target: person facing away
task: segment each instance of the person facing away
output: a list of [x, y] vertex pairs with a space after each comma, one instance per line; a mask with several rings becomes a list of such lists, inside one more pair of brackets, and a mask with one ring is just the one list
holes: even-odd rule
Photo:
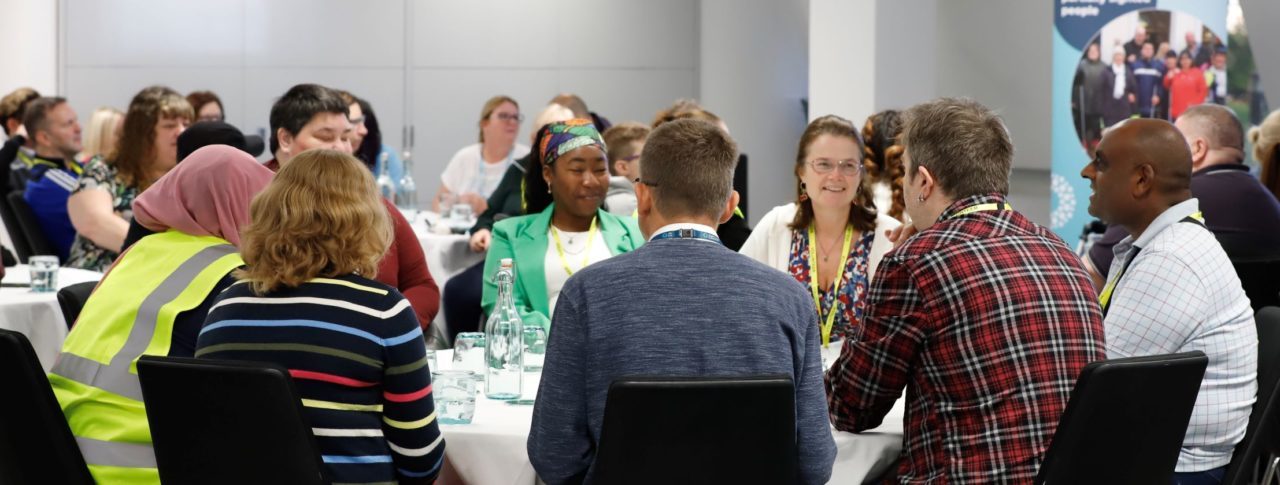
[[372, 279], [393, 236], [392, 226], [369, 171], [354, 155], [318, 148], [297, 154], [279, 171], [269, 187], [253, 200], [250, 210], [253, 221], [244, 232], [243, 255], [246, 267], [235, 274], [241, 280], [218, 296], [199, 335], [195, 356], [201, 358], [271, 362], [286, 367], [297, 385], [306, 420], [315, 435], [328, 480], [337, 483], [430, 483], [441, 468], [445, 446], [436, 421], [423, 333], [407, 299], [393, 287]]
[[782, 373], [794, 381], [798, 484], [821, 484], [829, 480], [835, 455], [834, 442], [824, 413], [818, 329], [812, 299], [790, 276], [724, 248], [715, 234], [715, 226], [731, 218], [738, 201], [731, 181], [737, 157], [736, 145], [726, 132], [707, 122], [693, 119], [668, 122], [651, 132], [642, 153], [640, 181], [636, 186], [639, 225], [650, 241], [636, 250], [593, 265], [571, 277], [561, 291], [528, 440], [528, 455], [540, 479], [551, 485], [592, 482], [595, 452], [599, 443], [607, 391], [613, 381], [628, 376], [746, 376]]
[[156, 231], [125, 251], [88, 298], [77, 321], [63, 343], [61, 354], [49, 375], [50, 384], [95, 479], [101, 483], [159, 484], [159, 475], [151, 449], [151, 440], [142, 394], [133, 363], [142, 355], [192, 357], [198, 334], [216, 296], [234, 282], [231, 273], [243, 264], [237, 248], [241, 246], [240, 229], [248, 225], [250, 199], [270, 183], [272, 173], [246, 154], [228, 146], [213, 146], [198, 150], [132, 202], [136, 219]]
[[877, 427], [906, 387], [907, 395], [902, 457], [896, 472], [898, 483], [934, 481], [950, 483], [1030, 482], [1037, 474], [1078, 375], [1086, 364], [1105, 358], [1101, 313], [1091, 284], [1079, 260], [1061, 239], [1013, 209], [1007, 201], [1013, 146], [1003, 121], [991, 110], [969, 99], [942, 98], [907, 109], [902, 137], [906, 210], [912, 221], [902, 236], [917, 232], [884, 257], [867, 294], [868, 306], [859, 335], [846, 339], [839, 356], [826, 375], [831, 420], [838, 430], [860, 432]]
[[1175, 484], [1219, 483], [1235, 447], [1243, 438], [1257, 390], [1257, 337], [1252, 309], [1228, 256], [1206, 226], [1197, 200], [1191, 193], [1192, 161], [1187, 142], [1173, 125], [1162, 120], [1136, 119], [1119, 124], [1104, 137], [1093, 160], [1080, 174], [1090, 181], [1089, 213], [1108, 223], [1124, 227], [1131, 234], [1114, 246], [1110, 275], [1100, 295], [1106, 333], [1108, 359], [1202, 350], [1210, 362], [1194, 406], [1175, 471]]

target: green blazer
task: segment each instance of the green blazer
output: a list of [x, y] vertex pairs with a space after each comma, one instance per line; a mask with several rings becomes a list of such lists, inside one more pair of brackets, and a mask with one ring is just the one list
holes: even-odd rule
[[[482, 304], [485, 315], [490, 315], [496, 303], [497, 288], [493, 278], [503, 258], [512, 258], [515, 266], [514, 302], [525, 325], [535, 324], [549, 330], [549, 297], [547, 293], [544, 263], [548, 246], [548, 231], [554, 206], [553, 204], [540, 213], [505, 219], [493, 225], [491, 244], [485, 260], [483, 283]], [[597, 210], [598, 228], [613, 255], [629, 252], [639, 247], [645, 241], [634, 218], [617, 216], [602, 210]], [[551, 268], [557, 272], [563, 269]]]

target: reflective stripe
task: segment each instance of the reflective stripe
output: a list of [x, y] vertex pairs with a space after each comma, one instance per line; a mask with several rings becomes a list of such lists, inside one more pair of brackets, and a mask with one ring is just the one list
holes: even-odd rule
[[137, 401], [143, 400], [139, 382], [136, 376], [130, 372], [132, 363], [145, 352], [155, 333], [161, 308], [178, 297], [206, 268], [223, 257], [236, 253], [236, 248], [229, 244], [221, 244], [203, 249], [185, 261], [173, 272], [149, 295], [142, 301], [125, 343], [106, 365], [70, 352], [61, 353], [51, 372], [55, 374], [87, 386], [93, 387]]
[[77, 436], [75, 438], [86, 463], [92, 465], [135, 468], [158, 468], [152, 447], [148, 445], [129, 443], [110, 442]]

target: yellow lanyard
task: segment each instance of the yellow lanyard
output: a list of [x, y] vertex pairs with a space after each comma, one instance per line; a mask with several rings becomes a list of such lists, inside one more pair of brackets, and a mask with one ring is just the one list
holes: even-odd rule
[[1012, 210], [1011, 204], [1005, 203], [987, 203], [985, 204], [980, 204], [968, 207], [957, 212], [951, 215], [949, 218], [954, 218], [963, 216], [978, 212], [987, 211]]
[[[821, 306], [821, 299], [818, 286], [819, 272], [816, 256], [817, 244], [814, 226], [810, 225], [808, 231], [810, 278], [810, 286], [816, 309], [819, 318], [822, 342], [823, 347], [828, 346], [839, 304], [838, 298], [833, 298], [833, 302], [824, 322]], [[838, 291], [844, 277], [853, 235], [853, 229], [852, 225], [846, 225], [843, 240], [838, 274], [832, 285], [832, 291]]]
[[[1129, 266], [1136, 258], [1141, 249], [1142, 248], [1130, 255], [1117, 273], [1107, 282], [1099, 296], [1099, 302], [1105, 316], [1109, 308], [1109, 304], [1113, 294], [1119, 281]], [[1178, 222], [1191, 222], [1203, 225], [1204, 221], [1203, 213], [1198, 211]]]
[[[559, 236], [559, 230], [552, 224], [551, 226], [552, 234], [557, 252], [564, 269], [569, 276], [572, 276], [574, 272], [571, 268], [564, 252]], [[588, 231], [586, 248], [584, 252], [583, 262], [580, 269], [585, 267], [589, 264], [590, 252], [596, 230], [596, 218], [593, 218]]]

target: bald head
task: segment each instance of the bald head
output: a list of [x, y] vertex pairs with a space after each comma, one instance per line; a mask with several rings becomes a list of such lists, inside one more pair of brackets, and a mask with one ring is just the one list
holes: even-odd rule
[[590, 118], [590, 112], [584, 100], [580, 97], [571, 93], [560, 93], [549, 102], [551, 103], [558, 104], [571, 110], [576, 118]]
[[[1190, 151], [1185, 138], [1174, 125], [1161, 119], [1128, 119], [1115, 126], [1104, 135], [1103, 144], [1110, 138], [1112, 142], [1107, 148], [1117, 153], [1111, 157], [1113, 163], [1137, 168], [1145, 164], [1151, 166], [1155, 174], [1153, 190], [1166, 195], [1174, 195], [1184, 192], [1189, 193], [1192, 164]], [[1100, 142], [1099, 151], [1103, 148]]]

